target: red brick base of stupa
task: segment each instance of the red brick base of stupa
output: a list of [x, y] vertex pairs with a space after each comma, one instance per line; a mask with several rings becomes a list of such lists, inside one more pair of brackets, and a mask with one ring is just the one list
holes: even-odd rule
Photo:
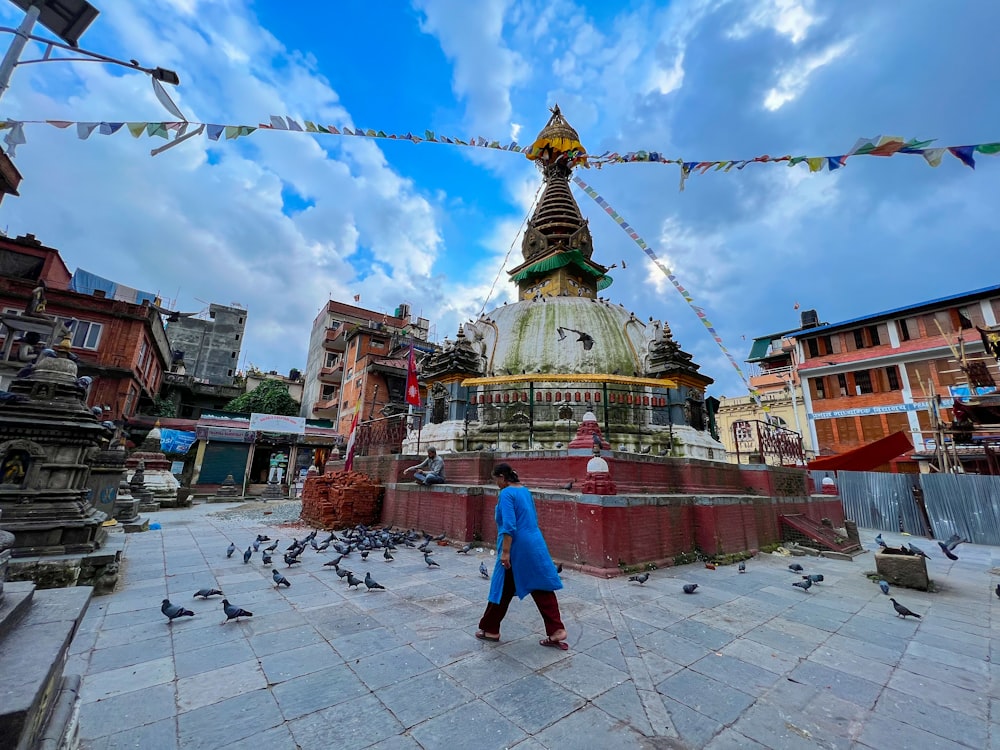
[[707, 461], [604, 452], [611, 480], [596, 487], [613, 487], [618, 494], [592, 494], [585, 491], [596, 485], [587, 472], [588, 452], [572, 456], [565, 451], [500, 454], [482, 452], [445, 455], [447, 484], [419, 486], [402, 470], [418, 461], [420, 457], [380, 456], [356, 458], [355, 469], [376, 479], [385, 486], [380, 522], [398, 527], [419, 529], [465, 542], [480, 540], [491, 545], [497, 536], [494, 517], [497, 489], [489, 476], [495, 463], [509, 462], [533, 494], [541, 527], [553, 558], [584, 571], [603, 576], [616, 575], [622, 566], [671, 564], [676, 557], [698, 551], [707, 556], [752, 551], [781, 541], [779, 516], [798, 513], [817, 521], [827, 518], [837, 527], [844, 525], [843, 508], [839, 496], [814, 494], [806, 471], [768, 466], [740, 466]]

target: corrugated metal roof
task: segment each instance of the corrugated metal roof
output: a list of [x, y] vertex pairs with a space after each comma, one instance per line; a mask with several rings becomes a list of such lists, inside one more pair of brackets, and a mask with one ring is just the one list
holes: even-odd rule
[[812, 328], [798, 329], [789, 332], [788, 335], [800, 337], [819, 333], [823, 333], [875, 320], [900, 316], [917, 312], [968, 299], [973, 299], [1000, 293], [1000, 285], [992, 286], [926, 301], [906, 306], [869, 314], [863, 316], [834, 323], [826, 324]]
[[749, 355], [746, 360], [748, 362], [757, 361], [766, 357], [772, 341], [771, 337], [755, 339]]

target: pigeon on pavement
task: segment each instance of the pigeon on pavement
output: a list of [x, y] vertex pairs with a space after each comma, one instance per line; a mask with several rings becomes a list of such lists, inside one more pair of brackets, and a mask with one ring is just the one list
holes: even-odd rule
[[738, 565], [738, 573], [745, 573], [746, 571], [746, 565], [745, 561], [741, 561]]
[[911, 543], [907, 545], [911, 554], [922, 557], [928, 558], [928, 555], [921, 549]]
[[263, 552], [262, 555], [262, 563], [265, 567], [272, 564], [272, 558], [270, 554]]
[[376, 589], [385, 589], [385, 587], [376, 582], [370, 575], [370, 572], [366, 572], [364, 582], [369, 591]]
[[240, 617], [252, 617], [253, 613], [236, 606], [230, 604], [230, 602], [225, 598], [222, 602], [223, 608], [226, 615], [226, 619], [222, 624], [234, 619], [238, 622]]
[[171, 622], [175, 619], [182, 616], [195, 616], [194, 612], [186, 609], [181, 606], [171, 604], [170, 600], [166, 598], [162, 600], [161, 611], [167, 617], [169, 622]]
[[259, 539], [256, 539], [252, 544], [253, 551], [255, 552], [259, 551], [259, 548], [261, 543]]
[[803, 575], [802, 578], [810, 580], [813, 584], [814, 583], [824, 582], [824, 576], [821, 574], [809, 574], [807, 575]]
[[273, 553], [277, 548], [280, 540], [275, 540], [271, 545], [265, 548], [265, 552]]
[[273, 569], [272, 574], [272, 579], [274, 582], [276, 587], [283, 585], [290, 588], [291, 584], [277, 569]]
[[248, 547], [246, 551], [244, 552], [243, 557], [244, 564], [248, 564], [252, 556], [252, 548]]
[[875, 541], [880, 548], [884, 548], [888, 545], [884, 542], [881, 532], [875, 537]]
[[793, 571], [799, 573], [803, 571], [803, 566], [797, 563], [793, 563], [788, 565], [788, 569]]
[[1000, 584], [997, 584], [997, 586], [995, 590], [997, 596], [1000, 598]]
[[365, 581], [356, 577], [353, 573], [348, 571], [347, 576], [348, 587], [353, 588], [358, 586]]
[[204, 588], [197, 591], [194, 595], [194, 597], [199, 598], [206, 599], [214, 595], [221, 595], [224, 593], [219, 590], [211, 588]]
[[472, 544], [466, 544], [460, 549], [456, 550], [456, 554], [468, 554], [472, 548]]
[[682, 589], [685, 594], [693, 594], [698, 587], [698, 583], [691, 583], [683, 585]]
[[384, 549], [383, 556], [386, 561], [389, 562], [394, 560], [394, 558], [390, 553], [388, 549]]
[[644, 584], [649, 578], [649, 573], [647, 572], [638, 575], [632, 576], [628, 579], [630, 583], [631, 582], [636, 582], [640, 584]]
[[440, 567], [440, 565], [431, 557], [429, 553], [424, 553], [424, 560], [428, 567]]
[[[480, 561], [479, 571], [480, 575], [485, 579], [489, 579], [489, 573], [484, 561]], [[998, 584], [998, 596], [1000, 596], [1000, 584]]]
[[235, 544], [231, 542], [228, 547], [227, 550], [227, 558], [231, 558], [234, 553], [235, 553], [236, 549]]
[[800, 588], [806, 591], [814, 584], [808, 577], [803, 577], [803, 580], [794, 582], [792, 585]]
[[301, 561], [294, 556], [292, 556], [286, 553], [284, 556], [284, 560], [287, 566], [290, 567], [295, 564], [301, 563]]
[[881, 590], [884, 595], [888, 595], [890, 588], [888, 582], [884, 580], [880, 580], [878, 584]]
[[913, 612], [906, 607], [898, 603], [894, 598], [890, 598], [897, 615], [903, 617], [904, 619], [908, 616], [912, 616], [920, 619], [921, 615]]

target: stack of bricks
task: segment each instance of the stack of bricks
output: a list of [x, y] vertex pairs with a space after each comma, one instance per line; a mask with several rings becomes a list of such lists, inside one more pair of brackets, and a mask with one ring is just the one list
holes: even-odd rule
[[302, 493], [301, 519], [320, 528], [343, 528], [360, 524], [369, 525], [378, 522], [380, 514], [380, 503], [383, 487], [366, 475], [355, 472], [335, 471], [322, 475], [306, 476]]

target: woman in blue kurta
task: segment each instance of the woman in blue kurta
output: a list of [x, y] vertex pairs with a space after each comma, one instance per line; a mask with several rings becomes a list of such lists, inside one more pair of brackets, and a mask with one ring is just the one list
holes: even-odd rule
[[500, 625], [515, 594], [522, 599], [530, 593], [543, 619], [547, 635], [539, 644], [567, 650], [566, 631], [562, 623], [555, 591], [563, 587], [537, 522], [537, 517], [531, 493], [520, 484], [517, 473], [505, 462], [494, 467], [493, 475], [500, 490], [495, 515], [498, 532], [497, 547], [498, 557], [493, 573], [487, 606], [476, 633], [478, 639], [496, 642], [500, 640]]

